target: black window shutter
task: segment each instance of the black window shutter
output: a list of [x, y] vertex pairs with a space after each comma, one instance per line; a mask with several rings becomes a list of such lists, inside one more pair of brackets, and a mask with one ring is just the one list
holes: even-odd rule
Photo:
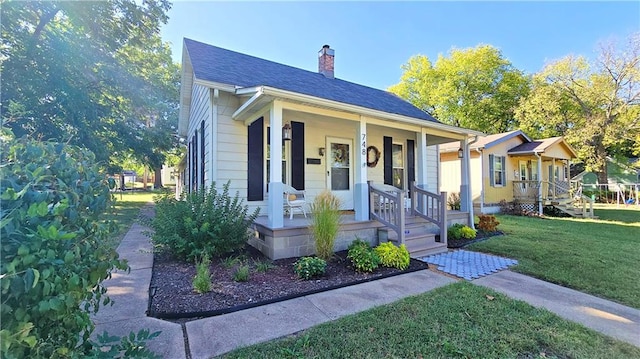
[[200, 143], [200, 185], [204, 187], [205, 177], [205, 126], [205, 122], [203, 121], [201, 122]]
[[383, 152], [384, 174], [384, 184], [393, 185], [393, 174], [392, 151], [392, 137], [383, 136]]
[[291, 151], [291, 185], [296, 189], [301, 190], [305, 190], [305, 153], [304, 148], [305, 134], [304, 132], [305, 128], [304, 123], [291, 121], [292, 128]]
[[197, 130], [196, 130], [193, 137], [193, 159], [192, 182], [193, 188], [194, 190], [198, 188], [197, 184], [198, 178], [198, 163], [197, 159], [198, 155], [198, 134]]
[[185, 171], [185, 179], [187, 187], [187, 191], [190, 193], [192, 191], [191, 184], [191, 169], [193, 165], [192, 162], [192, 141], [189, 141], [188, 146], [187, 160], [188, 162], [187, 168]]
[[247, 201], [259, 201], [263, 200], [264, 174], [263, 168], [264, 164], [264, 120], [262, 117], [254, 122], [248, 127], [248, 184]]
[[415, 141], [408, 138], [407, 143], [407, 180], [408, 180], [407, 184], [409, 187], [409, 197], [411, 197], [411, 183], [415, 181], [416, 176], [415, 167]]

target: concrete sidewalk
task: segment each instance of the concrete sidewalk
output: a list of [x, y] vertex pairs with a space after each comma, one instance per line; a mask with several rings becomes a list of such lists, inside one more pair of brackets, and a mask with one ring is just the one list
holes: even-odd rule
[[629, 307], [574, 290], [517, 273], [507, 270], [471, 281], [471, 283], [491, 288], [512, 298], [524, 301], [536, 307], [542, 307], [568, 320], [579, 323], [587, 327], [617, 339], [631, 344], [640, 347], [640, 310]]
[[[103, 307], [93, 319], [96, 324], [94, 336], [106, 330], [109, 334], [121, 336], [144, 329], [162, 332], [160, 336], [148, 342], [148, 347], [165, 358], [208, 358], [225, 353], [234, 349], [286, 336], [325, 322], [437, 288], [455, 282], [454, 278], [429, 270], [415, 272], [316, 294], [214, 317], [191, 321], [183, 325], [147, 317], [148, 293], [153, 261], [152, 247], [149, 238], [143, 234], [148, 228], [134, 223], [118, 248], [121, 258], [127, 259], [131, 268], [130, 273], [116, 272], [112, 278], [104, 283], [108, 290], [108, 294], [116, 303], [112, 306]], [[535, 306], [544, 307], [565, 318], [579, 323], [613, 337], [640, 347], [640, 311], [595, 297], [509, 271], [504, 271], [472, 281], [472, 283], [488, 287], [529, 303]], [[152, 207], [146, 207], [142, 213], [147, 215], [152, 213]]]

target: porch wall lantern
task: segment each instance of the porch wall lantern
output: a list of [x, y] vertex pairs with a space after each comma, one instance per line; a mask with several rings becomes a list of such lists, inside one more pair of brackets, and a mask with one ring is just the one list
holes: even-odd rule
[[459, 148], [458, 151], [458, 158], [462, 159], [464, 156], [464, 152], [462, 148]]
[[320, 147], [319, 150], [319, 156], [324, 156], [325, 154], [325, 149], [324, 147]]
[[285, 123], [282, 129], [282, 139], [286, 141], [289, 140], [291, 140], [291, 135], [292, 129], [289, 123]]

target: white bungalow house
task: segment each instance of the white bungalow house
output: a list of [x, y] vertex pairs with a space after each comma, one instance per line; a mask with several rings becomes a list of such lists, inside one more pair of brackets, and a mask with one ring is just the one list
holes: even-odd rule
[[482, 133], [443, 124], [402, 99], [388, 92], [353, 83], [334, 77], [334, 50], [325, 44], [319, 52], [319, 72], [311, 72], [190, 40], [184, 39], [180, 99], [179, 133], [188, 142], [188, 154], [181, 187], [189, 191], [215, 182], [218, 187], [230, 181], [231, 191], [237, 191], [251, 208], [260, 207], [261, 215], [255, 223], [256, 236], [249, 243], [273, 259], [313, 254], [314, 244], [308, 230], [309, 221], [302, 212], [285, 216], [286, 190], [290, 186], [305, 192], [305, 200], [308, 205], [318, 193], [328, 190], [340, 198], [345, 215], [336, 250], [344, 249], [357, 236], [375, 243], [379, 240], [392, 240], [406, 245], [414, 255], [446, 250], [446, 226], [453, 221], [468, 223], [473, 214], [468, 189], [469, 161], [462, 162], [461, 192], [465, 201], [460, 212], [446, 212], [446, 198], [438, 193], [440, 164], [437, 144], [458, 141], [469, 159], [469, 142]]

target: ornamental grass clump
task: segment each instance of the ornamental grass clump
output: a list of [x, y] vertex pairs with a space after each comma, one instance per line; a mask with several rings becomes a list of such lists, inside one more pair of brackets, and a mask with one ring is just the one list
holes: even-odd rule
[[201, 294], [211, 291], [212, 284], [211, 281], [210, 266], [211, 262], [209, 256], [205, 254], [200, 262], [196, 264], [196, 275], [192, 283], [195, 291]]
[[334, 253], [334, 245], [336, 237], [340, 227], [340, 199], [328, 191], [324, 191], [315, 197], [314, 201], [311, 205], [312, 218], [311, 231], [315, 239], [316, 255], [320, 258], [327, 260], [331, 259]]

